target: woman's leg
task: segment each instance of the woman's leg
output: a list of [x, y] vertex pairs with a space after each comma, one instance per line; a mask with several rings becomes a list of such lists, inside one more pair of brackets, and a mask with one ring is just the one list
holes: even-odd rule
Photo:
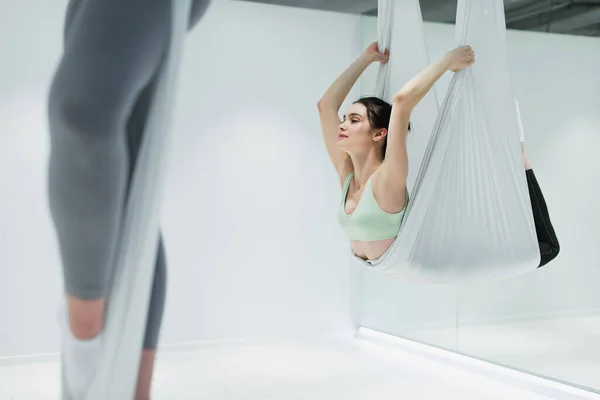
[[141, 359], [135, 400], [150, 400], [151, 386], [154, 369], [156, 348], [158, 343], [164, 309], [166, 294], [166, 258], [162, 236], [159, 243], [150, 304]]
[[560, 251], [560, 246], [555, 232], [551, 222], [547, 206], [540, 187], [534, 174], [533, 169], [527, 169], [526, 174], [529, 192], [538, 242], [541, 258], [540, 263], [538, 267], [542, 267], [557, 257]]
[[[51, 145], [49, 172], [49, 201], [60, 247], [68, 305], [63, 347], [73, 352], [64, 359], [74, 365], [66, 368], [67, 382], [76, 395], [85, 389], [94, 373], [94, 358], [101, 350], [98, 341], [103, 325], [104, 307], [115, 255], [116, 244], [127, 193], [127, 180], [133, 170], [150, 99], [153, 80], [167, 48], [170, 32], [171, 0], [86, 0], [72, 0], [68, 7], [65, 28], [65, 50], [53, 80], [49, 102]], [[158, 250], [153, 287], [140, 370], [137, 399], [149, 398], [155, 350], [161, 323], [165, 297], [166, 261], [161, 237]], [[189, 27], [194, 26], [207, 9], [211, 0], [194, 0]]]
[[[156, 352], [161, 327], [166, 295], [167, 265], [166, 256], [163, 239], [161, 234], [159, 240], [151, 297], [147, 318], [147, 322], [139, 371], [136, 395], [135, 400], [146, 400], [150, 399]], [[150, 110], [157, 82], [156, 76], [144, 89], [136, 102], [129, 119], [127, 126], [127, 141], [128, 155], [131, 162], [128, 177], [128, 189], [130, 185]], [[191, 10], [189, 28], [193, 28], [207, 10], [210, 0], [194, 0]]]
[[529, 192], [538, 242], [541, 258], [538, 268], [545, 265], [557, 257], [560, 251], [560, 246], [551, 222], [547, 206], [543, 194], [533, 171], [532, 166], [527, 156], [524, 143], [524, 131], [522, 125], [519, 104], [515, 101], [523, 158]]
[[66, 379], [75, 398], [84, 393], [95, 370], [100, 349], [98, 340], [103, 327], [104, 305], [113, 268], [126, 192], [129, 164], [126, 137], [126, 127], [129, 115], [142, 90], [147, 86], [160, 65], [169, 41], [171, 4], [169, 0], [87, 0], [73, 3], [69, 7], [64, 53], [53, 78], [48, 105], [51, 145], [49, 168], [49, 203], [58, 239], [63, 268], [68, 310], [68, 328], [63, 332]]
[[[155, 353], [159, 337], [166, 295], [166, 257], [162, 233], [159, 238], [153, 282], [142, 354], [139, 371], [136, 395], [135, 400], [142, 400], [150, 399], [151, 387], [155, 358]], [[127, 148], [131, 166], [128, 175], [128, 194], [138, 158], [139, 152], [154, 96], [157, 81], [154, 77], [151, 82], [143, 91], [135, 104], [127, 125]]]

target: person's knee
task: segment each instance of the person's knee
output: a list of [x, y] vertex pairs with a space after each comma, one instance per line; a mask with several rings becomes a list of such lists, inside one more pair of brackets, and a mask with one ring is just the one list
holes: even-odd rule
[[114, 101], [107, 97], [101, 98], [92, 92], [85, 94], [81, 93], [81, 89], [75, 88], [76, 82], [68, 82], [64, 79], [59, 79], [52, 86], [48, 102], [48, 116], [52, 135], [67, 135], [69, 139], [82, 143], [81, 138], [104, 138], [110, 135], [114, 136], [123, 130], [125, 116], [118, 109], [118, 103], [115, 95]]
[[76, 298], [72, 296], [68, 296], [69, 321], [72, 335], [81, 340], [88, 340], [97, 336], [103, 328], [103, 323], [105, 303], [103, 299], [93, 300], [84, 300]]

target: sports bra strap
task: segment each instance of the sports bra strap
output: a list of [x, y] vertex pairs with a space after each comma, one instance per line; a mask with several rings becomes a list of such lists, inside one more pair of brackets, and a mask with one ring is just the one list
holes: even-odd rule
[[354, 171], [350, 171], [346, 178], [345, 179], [343, 191], [342, 202], [343, 203], [345, 202], [351, 181], [354, 175]]

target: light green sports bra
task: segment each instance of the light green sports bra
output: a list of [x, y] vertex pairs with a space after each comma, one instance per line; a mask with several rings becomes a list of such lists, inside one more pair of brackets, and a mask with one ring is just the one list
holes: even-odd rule
[[397, 236], [402, 223], [409, 198], [408, 191], [406, 193], [406, 203], [404, 208], [400, 212], [391, 214], [384, 211], [379, 207], [374, 196], [371, 183], [371, 176], [367, 181], [365, 189], [359, 200], [355, 210], [351, 214], [347, 214], [344, 209], [349, 189], [354, 173], [352, 170], [346, 178], [344, 185], [341, 204], [339, 208], [338, 217], [340, 224], [350, 240], [365, 241], [372, 241], [388, 239]]

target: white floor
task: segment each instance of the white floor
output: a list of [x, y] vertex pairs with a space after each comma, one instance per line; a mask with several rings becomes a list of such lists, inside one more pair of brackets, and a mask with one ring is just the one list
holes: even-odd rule
[[[159, 357], [154, 388], [154, 400], [168, 399], [253, 400], [338, 400], [437, 399], [540, 400], [549, 398], [526, 392], [419, 358], [407, 355], [395, 350], [360, 341], [345, 343], [294, 343], [259, 345], [244, 344], [200, 348], [190, 351], [163, 351]], [[59, 391], [59, 372], [57, 362], [0, 367], [0, 400], [24, 400], [57, 399]]]
[[595, 389], [600, 391], [600, 316], [575, 317], [543, 320], [505, 322], [494, 324], [474, 326], [462, 325], [457, 332], [454, 328], [414, 332], [408, 335], [410, 339], [452, 350], [458, 349], [460, 353], [527, 372]]

